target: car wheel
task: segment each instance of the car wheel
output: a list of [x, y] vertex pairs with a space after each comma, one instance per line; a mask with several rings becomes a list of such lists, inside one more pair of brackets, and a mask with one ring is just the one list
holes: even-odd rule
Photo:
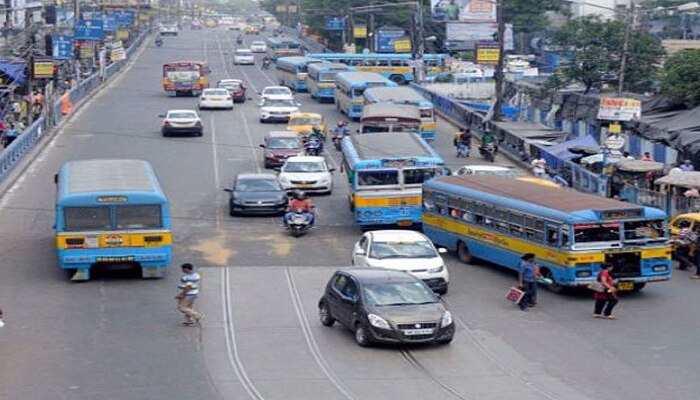
[[371, 345], [371, 341], [369, 337], [369, 334], [366, 327], [361, 323], [357, 323], [355, 329], [355, 340], [358, 345], [362, 347], [367, 347]]
[[200, 130], [200, 131], [196, 133], [196, 136], [202, 137], [203, 135], [203, 131]]
[[163, 131], [162, 134], [163, 137], [169, 137], [170, 135], [170, 133], [166, 131]]
[[319, 307], [319, 319], [322, 324], [323, 325], [329, 327], [333, 325], [335, 321], [331, 314], [329, 306], [324, 302]]
[[444, 295], [448, 293], [448, 286], [445, 286], [444, 288], [437, 291], [436, 292], [441, 295]]
[[541, 277], [552, 280], [552, 284], [545, 286], [547, 290], [551, 292], [556, 294], [560, 294], [565, 291], [566, 287], [562, 285], [557, 283], [551, 271], [544, 267], [541, 271]]
[[229, 214], [232, 218], [233, 217], [237, 216], [237, 212], [235, 212], [231, 207], [229, 210]]

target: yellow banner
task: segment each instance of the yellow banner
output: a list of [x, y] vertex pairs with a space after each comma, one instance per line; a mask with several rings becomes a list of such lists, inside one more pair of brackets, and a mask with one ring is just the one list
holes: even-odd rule
[[53, 65], [54, 67], [53, 61], [35, 61], [33, 65], [34, 68], [33, 73], [35, 78], [49, 78], [53, 77]]
[[478, 64], [497, 64], [499, 60], [500, 53], [498, 48], [479, 48], [477, 50], [476, 59]]
[[367, 27], [365, 26], [355, 26], [353, 29], [353, 34], [354, 38], [358, 39], [359, 38], [366, 38], [367, 36]]
[[411, 41], [408, 39], [402, 39], [398, 40], [394, 40], [394, 48], [395, 52], [400, 53], [410, 52], [412, 47], [411, 45]]
[[128, 39], [129, 37], [129, 31], [128, 29], [120, 28], [117, 32], [117, 36], [115, 36], [119, 39]]

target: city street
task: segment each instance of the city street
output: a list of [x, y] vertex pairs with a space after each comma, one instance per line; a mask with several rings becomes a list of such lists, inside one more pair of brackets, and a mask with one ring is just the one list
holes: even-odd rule
[[[259, 54], [255, 66], [233, 66], [231, 55], [237, 33], [221, 29], [205, 29], [165, 38], [162, 48], [149, 43], [131, 67], [85, 105], [37, 157], [29, 169], [0, 200], [0, 255], [0, 306], [5, 313], [6, 326], [0, 329], [0, 399], [16, 400], [217, 399], [518, 399], [572, 400], [616, 397], [626, 399], [695, 399], [700, 391], [697, 368], [700, 350], [693, 332], [700, 332], [700, 308], [694, 306], [700, 283], [687, 279], [689, 272], [676, 271], [671, 282], [651, 284], [639, 293], [621, 296], [617, 321], [592, 319], [593, 301], [589, 293], [555, 295], [541, 290], [537, 307], [523, 313], [505, 299], [505, 293], [516, 281], [516, 274], [483, 262], [465, 266], [451, 253], [444, 257], [451, 275], [450, 290], [443, 298], [451, 309], [458, 328], [453, 343], [443, 346], [359, 348], [349, 330], [321, 326], [317, 316], [317, 302], [333, 270], [349, 265], [352, 246], [361, 234], [348, 209], [347, 182], [340, 168], [340, 156], [327, 141], [327, 159], [335, 169], [333, 195], [311, 197], [317, 207], [317, 229], [296, 240], [282, 228], [280, 217], [229, 217], [226, 192], [237, 172], [263, 172], [261, 142], [268, 130], [284, 130], [284, 125], [260, 124], [256, 91], [278, 83], [273, 69], [261, 71]], [[138, 272], [96, 272], [89, 282], [75, 283], [57, 265], [54, 238], [54, 175], [64, 161], [91, 158], [138, 158], [151, 162], [171, 203], [174, 239], [174, 261], [165, 280], [142, 280]], [[196, 108], [195, 98], [168, 98], [162, 88], [161, 63], [184, 60], [206, 60], [210, 64], [212, 85], [224, 78], [244, 79], [250, 99], [232, 111], [202, 111], [203, 137], [161, 137], [159, 115], [169, 109]], [[207, 315], [199, 327], [183, 327], [174, 299], [182, 262], [194, 262], [202, 276], [202, 294], [195, 306]], [[452, 145], [453, 126], [441, 120], [436, 148], [452, 170], [466, 163], [484, 164], [481, 158], [456, 159]], [[318, 104], [305, 93], [296, 95], [303, 111], [324, 113], [331, 127], [343, 117], [332, 104]], [[498, 165], [513, 165], [508, 160], [498, 158]], [[263, 36], [246, 36], [247, 44]]]

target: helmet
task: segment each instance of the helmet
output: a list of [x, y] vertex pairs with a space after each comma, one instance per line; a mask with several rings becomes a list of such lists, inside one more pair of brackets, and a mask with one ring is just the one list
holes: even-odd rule
[[337, 124], [338, 127], [341, 127], [346, 125], [347, 123], [344, 121], [338, 121]]
[[298, 190], [296, 192], [296, 197], [298, 200], [302, 200], [306, 198], [306, 193], [304, 191]]
[[316, 125], [315, 124], [312, 128], [312, 131], [315, 133], [320, 133], [320, 128]]

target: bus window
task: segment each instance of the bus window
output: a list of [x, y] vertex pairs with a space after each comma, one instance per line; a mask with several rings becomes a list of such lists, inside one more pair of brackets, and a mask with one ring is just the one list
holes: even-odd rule
[[364, 60], [364, 65], [367, 66], [376, 66], [377, 64], [376, 60], [370, 59], [366, 59], [368, 60]]
[[162, 228], [161, 205], [125, 205], [123, 206], [117, 206], [115, 212], [116, 223], [117, 229], [149, 229]]
[[352, 90], [352, 97], [361, 97], [363, 94], [365, 90], [365, 88], [357, 88]]
[[421, 118], [433, 118], [433, 110], [428, 108], [429, 109], [420, 109], [420, 114]]
[[425, 181], [435, 176], [435, 169], [431, 168], [426, 168], [422, 169], [403, 169], [404, 180], [404, 184], [408, 185], [411, 184], [421, 184]]
[[385, 67], [390, 66], [390, 61], [386, 59], [376, 60], [376, 65], [379, 66]]
[[601, 224], [578, 224], [574, 225], [574, 242], [577, 243], [605, 242], [614, 241], [620, 241], [620, 223], [603, 223]]
[[369, 170], [367, 171], [359, 171], [357, 175], [358, 175], [358, 186], [373, 186], [394, 185], [398, 185], [398, 170]]
[[64, 207], [65, 231], [105, 230], [111, 230], [110, 208], [106, 206], [97, 206], [93, 207]]
[[349, 60], [348, 59], [349, 63], [348, 65], [353, 66], [362, 66], [363, 64], [363, 60], [359, 59], [352, 59], [354, 60]]
[[556, 247], [558, 244], [558, 235], [559, 227], [555, 225], [547, 225], [547, 232], [546, 236], [547, 242], [548, 245]]

